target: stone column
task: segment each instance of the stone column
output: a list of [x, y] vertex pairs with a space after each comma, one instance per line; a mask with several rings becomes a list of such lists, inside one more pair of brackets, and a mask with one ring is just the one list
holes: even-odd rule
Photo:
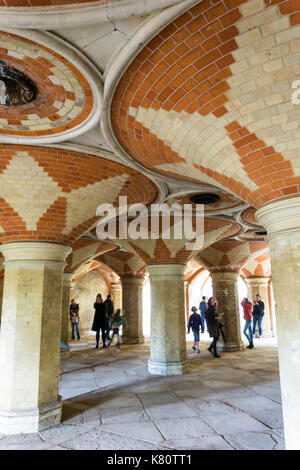
[[60, 356], [61, 307], [62, 303], [62, 272], [65, 265], [65, 260], [72, 248], [60, 244], [41, 242], [14, 242], [1, 245], [1, 250], [5, 259], [5, 269], [3, 299], [2, 322], [0, 337], [0, 433], [11, 434], [37, 432], [59, 423], [61, 416], [61, 399], [58, 395]]
[[148, 368], [150, 373], [163, 376], [172, 375], [180, 375], [187, 371], [186, 352], [185, 306], [184, 295], [184, 279], [185, 265], [181, 264], [158, 264], [146, 266], [150, 276], [151, 292], [151, 333], [150, 356], [148, 363]]
[[[254, 302], [256, 298], [256, 294], [259, 294], [261, 298], [265, 305], [265, 313], [262, 322], [263, 337], [273, 337], [271, 326], [271, 321], [269, 303], [269, 294], [268, 290], [269, 278], [265, 277], [254, 277], [252, 278], [247, 278], [246, 281], [248, 289], [248, 297], [251, 302]], [[256, 328], [256, 337], [259, 337], [258, 326]]]
[[121, 284], [113, 283], [111, 285], [111, 290], [112, 298], [114, 306], [114, 310], [121, 309], [122, 307], [122, 288]]
[[286, 450], [300, 450], [300, 403], [299, 399], [300, 393], [300, 196], [267, 204], [256, 212], [256, 217], [259, 223], [265, 227], [270, 250], [273, 286], [276, 303], [276, 317], [280, 373], [283, 411], [285, 435]]
[[122, 277], [122, 304], [123, 314], [125, 317], [127, 322], [127, 326], [123, 327], [123, 334], [122, 339], [124, 344], [138, 344], [144, 342], [143, 329], [143, 289], [144, 277]]
[[190, 314], [189, 301], [189, 283], [188, 281], [184, 281], [184, 286], [185, 304], [185, 315], [186, 327], [187, 327], [189, 319]]
[[230, 352], [244, 350], [244, 345], [241, 338], [239, 306], [238, 287], [239, 272], [216, 272], [211, 274], [213, 289], [213, 294], [217, 299], [219, 303], [218, 312], [225, 312], [223, 319], [224, 329], [226, 341], [226, 346], [224, 343], [224, 351]]
[[[70, 318], [70, 292], [72, 285], [72, 281], [73, 273], [63, 273], [62, 299], [61, 325], [61, 340], [65, 345], [69, 346], [69, 340]], [[69, 351], [64, 349], [60, 352], [64, 355]], [[80, 311], [79, 314], [80, 316]]]
[[2, 308], [3, 291], [4, 280], [4, 276], [0, 277], [0, 327], [1, 325]]

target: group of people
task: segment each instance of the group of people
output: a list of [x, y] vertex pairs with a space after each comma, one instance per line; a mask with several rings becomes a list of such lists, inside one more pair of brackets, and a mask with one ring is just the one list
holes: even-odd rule
[[[256, 293], [256, 300], [252, 303], [247, 299], [249, 298], [244, 298], [241, 304], [243, 308], [244, 312], [244, 316], [245, 322], [244, 330], [243, 332], [247, 339], [250, 344], [246, 347], [250, 349], [254, 348], [253, 337], [256, 332], [256, 326], [258, 323], [259, 337], [262, 338], [262, 321], [264, 314], [264, 303], [261, 299], [260, 295]], [[252, 323], [252, 318], [253, 320], [253, 326]]]
[[[210, 338], [213, 338], [208, 350], [216, 358], [220, 358], [217, 349], [217, 343], [220, 337], [220, 333], [222, 334], [224, 342], [226, 342], [224, 333], [222, 320], [224, 313], [217, 313], [218, 302], [215, 297], [210, 297], [206, 303], [206, 296], [203, 296], [199, 307], [200, 313], [194, 305], [191, 309], [192, 313], [189, 318], [188, 327], [188, 334], [192, 328], [192, 330], [194, 337], [194, 342], [192, 349], [198, 353], [200, 353], [199, 345], [200, 335], [200, 326], [203, 334], [205, 330], [205, 321]], [[253, 337], [255, 335], [257, 323], [260, 337], [262, 339], [262, 319], [264, 315], [264, 303], [258, 293], [253, 304], [245, 297], [241, 303], [243, 309], [245, 322], [244, 333], [249, 343], [250, 344], [246, 347], [250, 349], [254, 348]], [[253, 319], [253, 326], [252, 323], [252, 317]]]
[[[95, 311], [91, 330], [96, 332], [96, 348], [99, 348], [100, 331], [101, 329], [102, 343], [103, 348], [109, 347], [116, 335], [117, 337], [117, 342], [116, 349], [119, 350], [120, 346], [120, 342], [119, 329], [122, 325], [126, 325], [126, 320], [121, 314], [121, 309], [117, 309], [114, 314], [114, 307], [111, 295], [107, 295], [106, 301], [104, 301], [101, 294], [97, 294], [94, 306]], [[72, 330], [72, 340], [75, 340], [75, 333], [76, 331], [78, 341], [80, 340], [79, 321], [79, 305], [72, 298], [70, 306], [70, 319]], [[110, 336], [110, 332], [112, 329], [112, 336]]]

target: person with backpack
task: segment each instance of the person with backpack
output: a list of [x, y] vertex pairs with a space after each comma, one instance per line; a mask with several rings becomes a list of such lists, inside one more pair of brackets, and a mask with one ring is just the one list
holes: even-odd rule
[[204, 332], [203, 328], [201, 314], [197, 313], [197, 309], [194, 305], [191, 309], [192, 313], [193, 312], [189, 318], [188, 329], [188, 333], [190, 333], [190, 329], [192, 329], [194, 337], [194, 343], [192, 348], [195, 352], [196, 350], [199, 355], [200, 351], [199, 347], [200, 331], [200, 324], [201, 326], [201, 330], [202, 334]]
[[[252, 349], [254, 346], [253, 342], [252, 321], [252, 308], [253, 310], [252, 303], [247, 299], [249, 298], [244, 298], [241, 304], [243, 308], [244, 314], [245, 324], [243, 332], [247, 339], [249, 343], [248, 347], [246, 348]], [[249, 332], [249, 336], [247, 332], [247, 330]]]
[[255, 335], [256, 331], [256, 325], [258, 322], [259, 337], [262, 338], [262, 321], [264, 314], [264, 303], [261, 299], [260, 295], [256, 293], [256, 299], [253, 304], [253, 335]]

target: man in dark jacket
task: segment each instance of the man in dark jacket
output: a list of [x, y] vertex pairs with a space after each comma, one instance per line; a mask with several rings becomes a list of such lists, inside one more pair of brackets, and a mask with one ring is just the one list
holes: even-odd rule
[[199, 347], [200, 331], [200, 324], [201, 326], [201, 331], [203, 334], [204, 330], [202, 324], [202, 320], [201, 316], [198, 312], [197, 314], [197, 309], [194, 305], [191, 309], [192, 313], [189, 319], [188, 328], [188, 332], [189, 334], [191, 327], [194, 335], [194, 344], [192, 348], [192, 349], [198, 353], [200, 353]]
[[113, 302], [111, 299], [111, 295], [107, 295], [107, 297], [105, 301], [104, 302], [105, 308], [106, 306], [106, 312], [108, 323], [108, 328], [106, 332], [106, 337], [108, 341], [111, 327], [111, 323], [114, 312], [114, 307]]
[[207, 303], [206, 298], [207, 297], [203, 296], [201, 301], [199, 305], [200, 312], [201, 318], [202, 333], [204, 332], [205, 328], [205, 312], [207, 307]]
[[256, 331], [256, 324], [258, 323], [259, 336], [262, 338], [262, 321], [264, 314], [264, 303], [261, 299], [260, 295], [256, 293], [256, 299], [253, 303], [253, 335], [255, 335]]

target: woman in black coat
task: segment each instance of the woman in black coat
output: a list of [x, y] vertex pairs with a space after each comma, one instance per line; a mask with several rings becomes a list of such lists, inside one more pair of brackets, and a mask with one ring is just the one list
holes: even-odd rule
[[96, 331], [96, 348], [100, 347], [99, 346], [100, 328], [101, 332], [103, 344], [103, 348], [107, 347], [106, 346], [105, 342], [106, 336], [106, 331], [108, 328], [108, 324], [106, 312], [106, 307], [103, 301], [101, 294], [98, 294], [96, 298], [96, 302], [94, 304], [95, 313], [92, 327], [92, 331]]
[[222, 318], [216, 313], [216, 309], [218, 305], [217, 298], [211, 297], [208, 301], [207, 308], [205, 314], [206, 321], [209, 334], [213, 339], [211, 344], [208, 349], [217, 359], [221, 357], [217, 352], [217, 342], [219, 338], [219, 321]]

